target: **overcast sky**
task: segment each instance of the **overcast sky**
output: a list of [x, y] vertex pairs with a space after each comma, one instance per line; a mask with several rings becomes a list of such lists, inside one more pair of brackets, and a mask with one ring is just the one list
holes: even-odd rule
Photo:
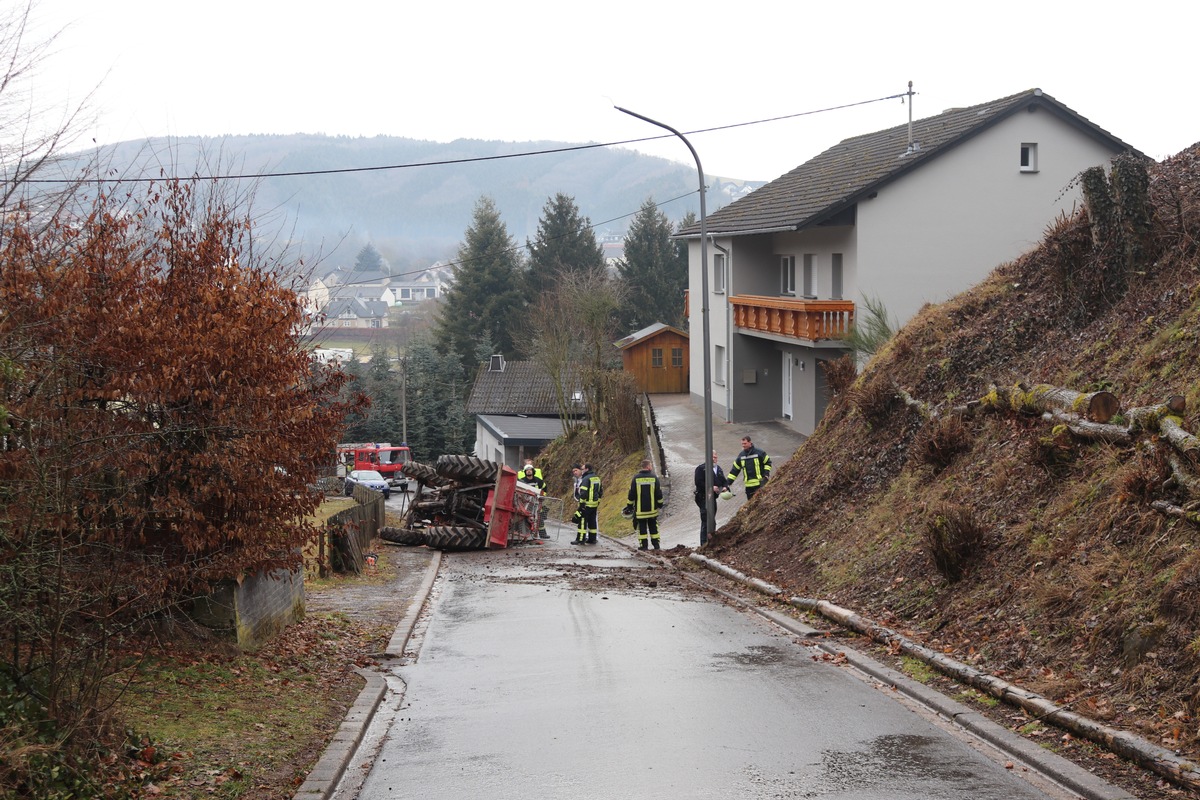
[[[441, 141], [463, 138], [515, 141], [616, 142], [663, 132], [613, 109], [621, 105], [686, 132], [801, 114], [796, 118], [689, 136], [708, 175], [766, 181], [786, 172], [842, 139], [906, 123], [910, 106], [894, 99], [820, 113], [805, 113], [904, 93], [913, 80], [917, 118], [1038, 88], [1145, 153], [1160, 160], [1200, 140], [1196, 59], [1200, 4], [1192, 0], [990, 2], [810, 2], [611, 0], [590, 4], [517, 0], [508, 3], [357, 0], [282, 3], [271, 0], [214, 0], [182, 5], [155, 0], [40, 0], [34, 11], [37, 37], [62, 29], [37, 82], [38, 101], [67, 107], [95, 89], [92, 105], [97, 118], [79, 145], [107, 144], [156, 136], [316, 133], [357, 136], [387, 135]], [[691, 156], [679, 140], [635, 145], [643, 151], [692, 165]]]

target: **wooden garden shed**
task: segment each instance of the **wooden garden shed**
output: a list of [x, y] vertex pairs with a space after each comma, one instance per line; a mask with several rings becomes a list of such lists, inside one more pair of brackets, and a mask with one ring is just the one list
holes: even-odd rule
[[621, 352], [623, 369], [633, 375], [641, 391], [651, 394], [666, 393], [686, 393], [689, 388], [689, 337], [686, 332], [662, 323], [655, 323], [614, 343]]

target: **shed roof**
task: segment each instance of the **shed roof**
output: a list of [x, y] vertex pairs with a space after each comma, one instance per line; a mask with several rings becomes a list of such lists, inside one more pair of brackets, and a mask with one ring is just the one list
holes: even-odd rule
[[688, 333], [672, 326], [660, 322], [654, 323], [615, 342], [613, 346], [623, 350], [633, 345], [652, 339], [665, 332], [671, 332], [688, 339]]
[[515, 416], [486, 414], [477, 418], [493, 435], [507, 446], [521, 446], [542, 445], [555, 440], [563, 435], [562, 422], [557, 418]]

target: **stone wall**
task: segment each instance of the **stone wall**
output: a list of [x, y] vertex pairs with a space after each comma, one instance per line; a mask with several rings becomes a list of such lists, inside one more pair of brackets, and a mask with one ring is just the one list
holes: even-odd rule
[[262, 574], [247, 577], [240, 582], [229, 581], [223, 584], [208, 596], [195, 601], [192, 612], [192, 617], [205, 626], [227, 634], [236, 639], [240, 648], [247, 651], [255, 650], [288, 625], [303, 619], [305, 608], [303, 569], [293, 571], [279, 570], [266, 575]]

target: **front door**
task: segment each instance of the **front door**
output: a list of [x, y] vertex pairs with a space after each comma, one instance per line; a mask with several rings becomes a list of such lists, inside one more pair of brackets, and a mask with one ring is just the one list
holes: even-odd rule
[[793, 413], [793, 355], [788, 351], [783, 351], [782, 356], [782, 417], [791, 421]]

